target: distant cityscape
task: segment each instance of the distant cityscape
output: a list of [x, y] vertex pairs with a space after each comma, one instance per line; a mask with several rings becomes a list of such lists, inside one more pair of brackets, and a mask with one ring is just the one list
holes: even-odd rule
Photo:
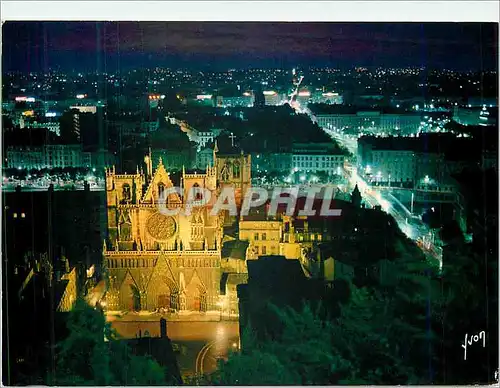
[[[492, 383], [498, 359], [498, 72], [486, 70], [464, 72], [422, 67], [391, 68], [360, 66], [349, 68], [295, 66], [287, 68], [203, 71], [157, 67], [114, 72], [5, 72], [2, 77], [3, 321], [4, 333], [4, 384], [94, 385], [222, 384], [278, 385], [339, 384], [451, 384]], [[131, 374], [121, 376], [112, 365], [106, 379], [80, 365], [97, 361], [85, 355], [70, 357], [65, 352], [78, 340], [85, 351], [106, 342], [124, 341], [137, 357], [147, 356], [141, 381], [134, 378], [136, 359], [125, 358]], [[488, 329], [488, 353], [475, 343], [468, 351], [466, 368], [459, 345], [466, 333]], [[214, 202], [229, 188], [239, 214], [211, 212]], [[298, 213], [307, 208], [317, 210], [327, 198], [340, 215], [325, 217]], [[87, 328], [73, 329], [85, 323], [103, 325], [104, 339]], [[402, 363], [389, 370], [390, 358], [385, 343]], [[308, 341], [321, 330], [327, 348]], [[171, 216], [158, 211], [158, 205], [183, 211]], [[320, 311], [311, 319], [302, 304]], [[294, 347], [302, 356], [296, 360], [286, 354]], [[105, 320], [119, 335], [106, 331]], [[109, 346], [110, 359], [120, 352]], [[266, 302], [282, 310], [277, 316]], [[364, 335], [372, 348], [364, 351]], [[355, 339], [346, 344], [351, 329]], [[303, 333], [289, 322], [304, 326]]]

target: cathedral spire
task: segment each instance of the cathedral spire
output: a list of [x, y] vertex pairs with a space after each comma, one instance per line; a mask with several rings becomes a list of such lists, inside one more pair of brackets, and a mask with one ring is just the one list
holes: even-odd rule
[[151, 148], [149, 148], [149, 151], [147, 155], [146, 155], [144, 159], [146, 166], [146, 170], [148, 182], [152, 177], [152, 163]]
[[215, 142], [213, 152], [213, 167], [217, 166], [216, 165], [216, 155], [219, 151], [217, 143], [217, 140], [215, 140]]
[[351, 195], [351, 203], [355, 206], [359, 208], [361, 204], [362, 198], [357, 184], [356, 184], [353, 191]]

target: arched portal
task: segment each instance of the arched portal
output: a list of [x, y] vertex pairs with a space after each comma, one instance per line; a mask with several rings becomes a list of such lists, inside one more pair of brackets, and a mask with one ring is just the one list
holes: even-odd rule
[[141, 301], [139, 289], [133, 284], [131, 284], [130, 287], [129, 302], [130, 302], [129, 306], [129, 310], [132, 311], [140, 311], [141, 309]]

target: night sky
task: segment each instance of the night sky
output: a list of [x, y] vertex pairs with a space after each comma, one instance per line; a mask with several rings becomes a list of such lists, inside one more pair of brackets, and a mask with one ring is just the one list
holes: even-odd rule
[[496, 69], [498, 61], [497, 23], [312, 23], [194, 22], [6, 22], [3, 26], [2, 70], [38, 71], [52, 69], [83, 71], [101, 70], [111, 72], [132, 68], [161, 66], [213, 70], [225, 70], [229, 68], [316, 66], [349, 67], [356, 66], [380, 66], [393, 67], [420, 66], [464, 70]]

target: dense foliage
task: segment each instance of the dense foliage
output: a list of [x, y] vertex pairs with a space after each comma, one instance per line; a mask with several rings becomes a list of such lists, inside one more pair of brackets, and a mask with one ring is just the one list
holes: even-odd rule
[[[253, 329], [248, 330], [243, 353], [232, 355], [212, 378], [212, 383], [223, 385], [340, 384], [441, 384], [486, 383], [494, 381], [494, 373], [498, 364], [498, 322], [497, 269], [494, 258], [481, 261], [463, 246], [461, 252], [455, 252], [453, 263], [446, 267], [441, 275], [424, 261], [416, 261], [408, 256], [390, 264], [390, 275], [378, 284], [360, 287], [350, 283], [350, 300], [343, 305], [339, 316], [325, 319], [308, 304], [298, 311], [287, 307], [279, 308], [272, 305], [273, 317], [266, 318], [281, 322], [282, 330], [279, 336], [258, 340]], [[463, 359], [463, 343], [465, 333], [476, 334], [481, 330], [487, 331], [487, 346], [469, 346], [467, 360]], [[487, 289], [482, 285], [485, 280], [489, 281]]]
[[172, 382], [161, 366], [154, 360], [148, 356], [135, 356], [125, 341], [119, 340], [116, 334], [105, 320], [103, 313], [88, 306], [83, 300], [79, 300], [69, 315], [67, 323], [69, 335], [57, 345], [57, 355], [55, 365], [48, 378], [48, 385], [164, 385]]

